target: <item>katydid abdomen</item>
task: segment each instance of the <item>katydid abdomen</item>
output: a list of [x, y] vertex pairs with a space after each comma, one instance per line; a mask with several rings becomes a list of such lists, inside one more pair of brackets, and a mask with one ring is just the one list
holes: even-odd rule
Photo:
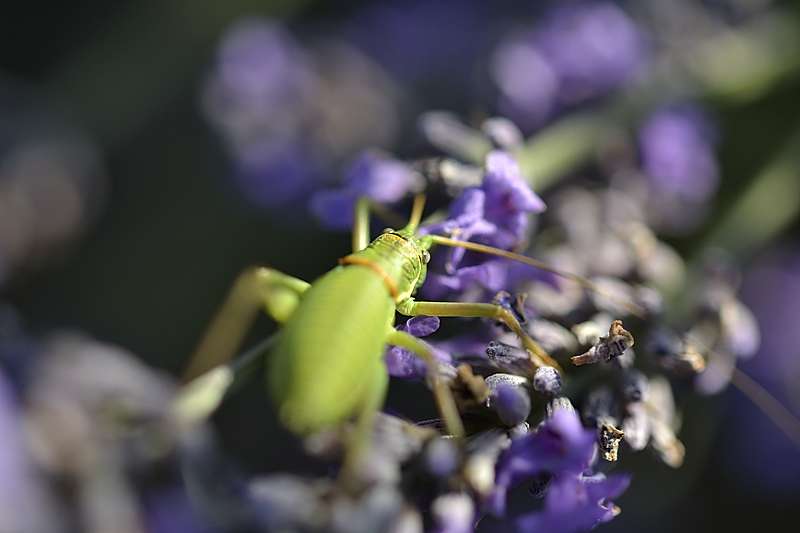
[[268, 384], [282, 420], [292, 431], [304, 434], [337, 424], [354, 414], [376, 382], [376, 373], [385, 373], [383, 357], [387, 332], [394, 322], [395, 303], [380, 276], [368, 267], [360, 265], [349, 265], [334, 269], [317, 280], [303, 295], [299, 305], [281, 331], [280, 340], [269, 360], [268, 369]]

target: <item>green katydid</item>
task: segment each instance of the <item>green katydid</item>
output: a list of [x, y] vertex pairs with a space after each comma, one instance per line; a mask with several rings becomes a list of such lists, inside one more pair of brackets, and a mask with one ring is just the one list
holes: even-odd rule
[[[370, 242], [368, 199], [360, 199], [355, 206], [352, 254], [340, 259], [341, 264], [311, 284], [268, 268], [247, 269], [239, 278], [196, 351], [186, 375], [193, 379], [180, 394], [175, 407], [180, 420], [189, 423], [206, 418], [217, 406], [233, 381], [236, 366], [223, 364], [233, 355], [260, 307], [284, 326], [272, 344], [268, 361], [268, 386], [282, 422], [296, 434], [305, 435], [357, 418], [357, 428], [344, 460], [346, 471], [365, 446], [374, 417], [382, 405], [388, 382], [383, 356], [386, 345], [399, 345], [426, 361], [433, 394], [447, 432], [458, 439], [464, 436], [464, 429], [450, 389], [438, 376], [434, 355], [427, 343], [394, 328], [395, 311], [408, 316], [426, 315], [444, 317], [483, 317], [502, 322], [519, 337], [534, 366], [561, 367], [522, 328], [513, 312], [499, 305], [486, 303], [415, 301], [414, 294], [424, 281], [430, 248], [436, 245], [459, 247], [511, 259], [565, 277], [596, 293], [602, 290], [586, 278], [557, 270], [544, 263], [519, 254], [483, 245], [434, 235], [419, 235], [418, 230], [424, 207], [424, 196], [416, 197], [409, 222], [403, 229], [388, 229]], [[632, 314], [642, 316], [642, 311], [634, 303], [620, 302], [630, 308]]]
[[268, 385], [282, 422], [292, 431], [302, 435], [336, 425], [356, 415], [360, 427], [369, 428], [372, 417], [382, 404], [388, 380], [382, 357], [387, 344], [403, 347], [427, 362], [434, 396], [447, 432], [456, 437], [463, 436], [464, 430], [450, 389], [438, 378], [430, 346], [415, 337], [394, 328], [395, 311], [408, 316], [425, 315], [448, 317], [486, 317], [502, 322], [518, 336], [535, 366], [547, 365], [561, 368], [522, 328], [513, 312], [499, 305], [486, 303], [416, 301], [412, 296], [424, 281], [430, 248], [435, 245], [462, 247], [515, 260], [561, 274], [543, 263], [516, 253], [436, 235], [419, 235], [417, 231], [424, 207], [424, 196], [417, 196], [408, 224], [402, 229], [388, 229], [370, 242], [368, 199], [360, 199], [355, 206], [352, 254], [340, 259], [340, 265], [311, 284], [268, 268], [257, 268], [246, 271], [240, 276], [200, 344], [187, 371], [187, 377], [195, 379], [185, 388], [178, 401], [178, 411], [184, 419], [202, 419], [215, 408], [233, 379], [231, 367], [222, 364], [232, 357], [260, 307], [283, 325], [269, 357]]

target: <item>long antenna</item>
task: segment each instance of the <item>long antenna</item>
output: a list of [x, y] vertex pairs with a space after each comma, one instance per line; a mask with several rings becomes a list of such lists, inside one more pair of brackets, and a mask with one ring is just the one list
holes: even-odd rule
[[[601, 289], [590, 280], [582, 276], [560, 270], [544, 262], [520, 254], [477, 243], [457, 240], [437, 235], [431, 235], [432, 241], [436, 244], [453, 247], [458, 247], [478, 252], [505, 258], [522, 263], [572, 281], [587, 289], [616, 302], [625, 307], [631, 314], [640, 318], [646, 318], [646, 310], [641, 306], [628, 300], [624, 300]], [[731, 383], [755, 405], [783, 432], [800, 448], [800, 420], [766, 389], [756, 381], [738, 368], [734, 367]], [[711, 353], [711, 349], [705, 348], [704, 352]]]
[[423, 194], [417, 194], [414, 198], [411, 214], [406, 229], [414, 233], [415, 233], [421, 221], [426, 201], [426, 196]]
[[800, 447], [800, 421], [777, 399], [761, 385], [738, 368], [734, 366], [731, 382], [738, 389], [754, 404], [780, 429], [793, 441], [796, 446]]
[[643, 318], [647, 315], [646, 310], [638, 304], [609, 293], [599, 287], [589, 279], [579, 275], [563, 271], [544, 262], [523, 255], [482, 244], [458, 240], [436, 235], [431, 235], [432, 241], [436, 244], [453, 247], [458, 247], [478, 252], [496, 256], [522, 263], [572, 281], [593, 292], [614, 301], [623, 307], [635, 316]]

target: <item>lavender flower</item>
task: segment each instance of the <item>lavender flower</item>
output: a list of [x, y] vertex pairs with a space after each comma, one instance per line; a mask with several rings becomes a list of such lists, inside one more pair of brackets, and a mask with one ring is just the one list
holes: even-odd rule
[[428, 83], [445, 80], [466, 79], [489, 33], [485, 19], [487, 6], [479, 1], [449, 0], [430, 2], [419, 0], [397, 1], [388, 0], [369, 4], [352, 18], [348, 32], [355, 43], [373, 56], [399, 79], [414, 83]]
[[330, 229], [346, 229], [352, 226], [354, 206], [359, 197], [366, 197], [380, 203], [394, 203], [402, 199], [411, 192], [418, 191], [422, 185], [420, 176], [404, 163], [373, 151], [365, 151], [351, 165], [347, 171], [345, 181], [341, 188], [317, 192], [312, 199], [311, 208], [315, 215]]
[[533, 380], [533, 387], [537, 392], [551, 396], [556, 395], [560, 392], [562, 385], [562, 379], [560, 374], [555, 368], [547, 366], [537, 368]]
[[[466, 188], [452, 204], [447, 220], [421, 228], [422, 233], [442, 233], [461, 240], [468, 240], [506, 249], [510, 249], [522, 242], [527, 235], [530, 215], [540, 213], [545, 210], [545, 204], [531, 189], [522, 176], [518, 165], [511, 155], [503, 151], [495, 150], [486, 155], [483, 181], [480, 187]], [[444, 274], [430, 271], [425, 291], [429, 297], [438, 297], [449, 291], [460, 292], [477, 285], [495, 292], [509, 287], [509, 275], [517, 275], [521, 269], [504, 260], [481, 258], [474, 264], [462, 264], [466, 254], [465, 249], [457, 248], [448, 251]], [[539, 274], [532, 269], [522, 269], [531, 277]]]
[[[328, 178], [327, 168], [367, 145], [381, 145], [392, 137], [395, 125], [391, 85], [379, 69], [351, 48], [332, 42], [318, 53], [301, 47], [281, 25], [273, 21], [252, 18], [240, 21], [231, 27], [221, 42], [216, 63], [204, 90], [203, 105], [206, 116], [222, 137], [235, 165], [234, 177], [244, 194], [255, 205], [271, 208], [296, 202], [320, 186]], [[353, 117], [349, 111], [356, 107], [371, 119], [368, 123]]]
[[620, 509], [610, 501], [623, 493], [629, 485], [630, 477], [626, 475], [614, 475], [607, 477], [601, 473], [590, 476], [568, 476], [558, 477], [549, 483], [545, 500], [544, 511], [525, 515], [516, 520], [519, 531], [546, 531], [556, 533], [569, 533], [588, 530], [601, 523], [609, 521], [619, 514]]
[[701, 220], [704, 209], [718, 188], [719, 172], [714, 150], [714, 135], [709, 118], [699, 108], [689, 105], [674, 105], [657, 110], [646, 120], [639, 133], [642, 167], [647, 177], [651, 198], [658, 198], [658, 202], [652, 202], [654, 221], [666, 229], [683, 230], [691, 228]]
[[595, 443], [595, 436], [593, 431], [583, 427], [576, 413], [566, 409], [556, 409], [551, 418], [545, 421], [535, 432], [512, 441], [511, 445], [500, 457], [497, 462], [495, 488], [489, 502], [489, 509], [497, 515], [504, 513], [507, 490], [522, 480], [528, 479], [542, 472], [547, 472], [557, 476], [578, 475], [589, 466], [594, 453]]
[[238, 164], [237, 180], [249, 199], [258, 205], [272, 206], [296, 199], [299, 194], [308, 190], [313, 178], [315, 162], [303, 142], [303, 129], [309, 113], [308, 101], [313, 97], [316, 80], [309, 57], [279, 24], [266, 20], [246, 19], [231, 27], [225, 36], [218, 52], [217, 63], [203, 94], [204, 110], [208, 118], [218, 129]]
[[608, 2], [582, 2], [557, 7], [546, 14], [533, 31], [526, 35], [513, 36], [498, 47], [492, 60], [492, 76], [501, 93], [500, 108], [525, 129], [532, 129], [562, 106], [573, 104], [602, 95], [628, 81], [646, 63], [645, 39], [631, 19], [617, 6]]

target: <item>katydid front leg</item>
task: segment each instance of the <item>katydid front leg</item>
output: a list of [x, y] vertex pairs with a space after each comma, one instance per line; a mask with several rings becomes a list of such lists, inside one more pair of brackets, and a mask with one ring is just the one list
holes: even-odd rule
[[462, 438], [466, 434], [451, 390], [438, 374], [437, 361], [429, 345], [423, 341], [403, 331], [393, 330], [387, 336], [387, 343], [406, 349], [422, 359], [426, 364], [428, 371], [428, 376], [438, 408], [449, 434], [457, 438]]
[[425, 301], [415, 301], [412, 297], [397, 304], [397, 311], [404, 315], [411, 316], [425, 315], [443, 317], [478, 317], [489, 318], [501, 321], [511, 329], [519, 338], [523, 345], [531, 354], [532, 361], [537, 367], [544, 366], [551, 366], [561, 371], [560, 365], [537, 343], [525, 332], [514, 315], [508, 310], [499, 305], [484, 303], [447, 302]]

